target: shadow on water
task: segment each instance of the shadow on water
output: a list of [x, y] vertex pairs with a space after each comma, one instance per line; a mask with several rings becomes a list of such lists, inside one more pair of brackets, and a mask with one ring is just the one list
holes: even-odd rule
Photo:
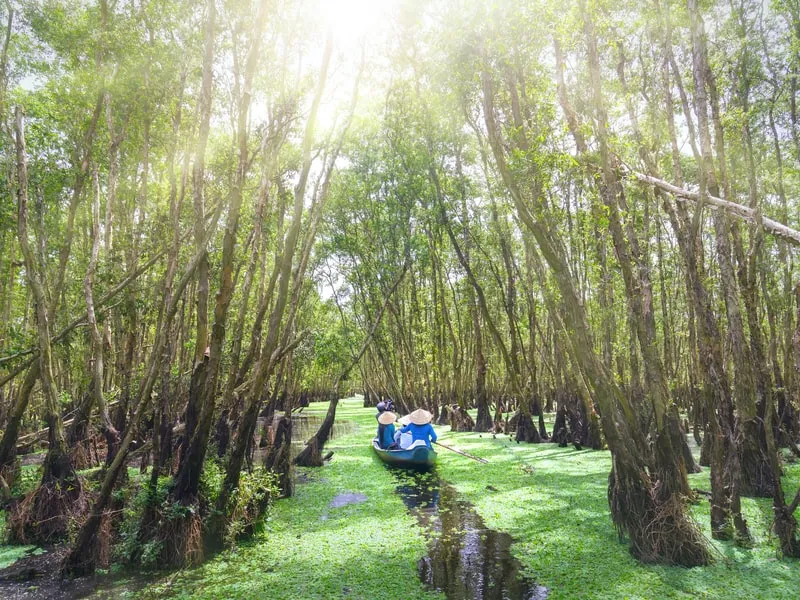
[[455, 488], [440, 480], [436, 471], [413, 471], [389, 467], [398, 483], [396, 489], [407, 508], [423, 528], [428, 539], [428, 555], [418, 562], [419, 579], [429, 586], [444, 593], [449, 600], [539, 600], [547, 597], [548, 589], [521, 575], [521, 565], [510, 553], [511, 535], [487, 528], [470, 503], [459, 498]]

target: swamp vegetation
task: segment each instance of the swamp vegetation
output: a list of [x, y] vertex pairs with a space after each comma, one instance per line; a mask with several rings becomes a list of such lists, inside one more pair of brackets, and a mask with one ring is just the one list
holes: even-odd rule
[[[428, 515], [443, 527], [461, 513], [477, 548], [512, 535], [508, 593], [531, 597], [796, 597], [800, 490], [800, 282], [797, 265], [800, 175], [800, 4], [797, 0], [501, 1], [411, 0], [1, 0], [0, 15], [0, 486], [5, 541], [0, 578], [0, 592], [41, 598], [89, 593], [222, 597], [397, 597], [384, 580], [402, 586], [403, 597], [465, 597], [469, 568], [451, 588], [431, 566], [450, 551], [432, 551], [420, 513], [405, 513], [394, 476], [371, 456], [375, 405], [390, 397], [401, 414], [425, 407], [455, 446], [488, 462], [441, 450]], [[123, 572], [134, 578], [127, 591], [118, 587]]]

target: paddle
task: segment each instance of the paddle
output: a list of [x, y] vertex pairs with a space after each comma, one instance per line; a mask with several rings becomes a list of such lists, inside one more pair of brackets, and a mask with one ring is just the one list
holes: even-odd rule
[[485, 464], [489, 462], [485, 459], [475, 456], [465, 452], [443, 444], [436, 441], [432, 442], [441, 447], [476, 461]]

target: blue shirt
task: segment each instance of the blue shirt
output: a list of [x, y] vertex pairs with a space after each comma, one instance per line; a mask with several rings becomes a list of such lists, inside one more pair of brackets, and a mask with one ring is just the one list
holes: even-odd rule
[[431, 441], [435, 442], [437, 438], [435, 431], [430, 423], [423, 425], [417, 425], [413, 423], [410, 423], [400, 430], [403, 433], [410, 432], [412, 435], [412, 441], [423, 440], [429, 448], [431, 446]]
[[380, 448], [386, 449], [394, 440], [395, 429], [395, 425], [393, 423], [388, 425], [379, 425], [378, 433]]

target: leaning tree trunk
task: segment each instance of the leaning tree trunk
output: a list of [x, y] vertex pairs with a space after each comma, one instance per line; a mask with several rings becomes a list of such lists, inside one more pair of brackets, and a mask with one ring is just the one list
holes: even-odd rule
[[103, 391], [104, 377], [103, 342], [98, 325], [95, 311], [94, 290], [94, 278], [97, 267], [100, 242], [100, 230], [99, 183], [95, 181], [95, 192], [93, 197], [91, 209], [92, 219], [91, 234], [92, 244], [91, 257], [84, 280], [84, 292], [87, 309], [87, 319], [90, 331], [92, 356], [91, 365], [91, 396], [93, 400], [89, 406], [97, 405], [100, 418], [100, 429], [106, 441], [108, 450], [106, 464], [110, 464], [113, 454], [112, 450], [119, 445], [119, 434], [112, 423], [108, 409], [108, 405]]
[[186, 412], [185, 429], [178, 472], [175, 487], [171, 494], [172, 498], [186, 505], [193, 504], [197, 498], [205, 448], [197, 449], [203, 435], [197, 435], [200, 424], [210, 356], [207, 350], [208, 326], [209, 267], [204, 234], [205, 210], [205, 154], [210, 131], [210, 126], [213, 90], [213, 66], [214, 58], [216, 7], [213, 1], [209, 0], [207, 4], [202, 77], [198, 111], [200, 119], [196, 154], [192, 174], [195, 240], [195, 248], [202, 256], [197, 272], [197, 298], [195, 351]]
[[[608, 210], [609, 229], [622, 273], [632, 320], [644, 362], [655, 421], [654, 463], [657, 471], [658, 489], [666, 500], [676, 494], [689, 494], [690, 490], [682, 455], [673, 450], [667, 415], [667, 407], [671, 401], [663, 368], [657, 346], [655, 318], [652, 310], [653, 296], [648, 267], [645, 263], [637, 236], [629, 222], [626, 234], [623, 230], [620, 211], [626, 209], [624, 193], [618, 174], [611, 160], [608, 144], [607, 119], [601, 88], [600, 67], [594, 24], [583, 3], [584, 29], [587, 40], [589, 67], [601, 162], [601, 173], [597, 176], [601, 197]], [[621, 71], [621, 79], [624, 87], [624, 71]], [[631, 348], [631, 354], [635, 355], [635, 348]]]
[[275, 473], [278, 477], [279, 497], [284, 498], [291, 497], [294, 493], [294, 474], [293, 463], [290, 457], [292, 436], [292, 421], [290, 416], [284, 416], [279, 420], [276, 428], [273, 442], [265, 456], [263, 464], [264, 468]]
[[555, 230], [546, 220], [546, 211], [541, 205], [537, 184], [526, 183], [526, 189], [533, 189], [533, 201], [537, 203], [533, 214], [506, 160], [505, 151], [495, 118], [494, 94], [491, 76], [485, 71], [481, 74], [484, 117], [498, 171], [514, 203], [518, 216], [533, 235], [554, 276], [562, 297], [562, 306], [574, 353], [585, 378], [592, 386], [600, 407], [600, 415], [605, 436], [612, 454], [613, 466], [609, 481], [609, 502], [613, 520], [620, 532], [629, 535], [632, 552], [641, 560], [687, 565], [700, 565], [709, 563], [708, 549], [700, 533], [686, 517], [682, 500], [675, 495], [665, 498], [658, 494], [646, 469], [647, 461], [640, 454], [636, 419], [626, 398], [594, 352], [586, 312], [577, 292], [560, 241], [552, 235]]
[[17, 441], [23, 418], [27, 410], [32, 391], [40, 376], [40, 361], [36, 359], [30, 367], [22, 384], [18, 390], [16, 400], [12, 411], [0, 442], [0, 474], [9, 486], [13, 486], [18, 470], [16, 461]]
[[266, 338], [250, 384], [246, 392], [245, 411], [240, 419], [234, 444], [226, 465], [224, 478], [216, 504], [218, 518], [209, 528], [206, 538], [207, 544], [213, 549], [221, 548], [227, 526], [225, 522], [231, 510], [231, 498], [238, 484], [247, 449], [254, 431], [263, 391], [277, 363], [275, 354], [278, 349], [280, 329], [288, 299], [293, 259], [300, 231], [307, 183], [312, 161], [311, 150], [317, 114], [325, 85], [332, 52], [332, 40], [329, 35], [323, 54], [321, 70], [302, 144], [303, 160], [299, 180], [295, 187], [293, 220], [286, 237], [283, 254], [275, 265], [280, 272], [277, 293], [269, 321]]
[[45, 405], [49, 447], [44, 463], [41, 484], [32, 494], [30, 501], [22, 505], [19, 514], [12, 517], [12, 537], [21, 541], [49, 542], [67, 535], [70, 516], [80, 512], [84, 504], [81, 484], [72, 466], [66, 440], [53, 376], [49, 321], [43, 271], [35, 257], [29, 241], [28, 222], [28, 190], [27, 161], [23, 120], [21, 108], [17, 107], [15, 114], [15, 135], [17, 159], [18, 238], [25, 262], [27, 277], [33, 293], [36, 313], [40, 376]]
[[[164, 319], [161, 329], [156, 332], [156, 338], [145, 369], [146, 375], [142, 381], [136, 399], [131, 418], [116, 455], [107, 469], [99, 492], [88, 518], [80, 530], [76, 539], [63, 563], [61, 571], [64, 576], [79, 576], [89, 574], [95, 571], [98, 538], [97, 534], [117, 480], [126, 463], [130, 446], [138, 432], [139, 423], [148, 409], [156, 379], [161, 369], [159, 362], [163, 357], [163, 352], [172, 323], [186, 288], [195, 274], [204, 254], [201, 250], [186, 267], [180, 279], [173, 288], [166, 287], [164, 294]], [[205, 238], [206, 244], [215, 230], [220, 211], [219, 208], [208, 226]]]

